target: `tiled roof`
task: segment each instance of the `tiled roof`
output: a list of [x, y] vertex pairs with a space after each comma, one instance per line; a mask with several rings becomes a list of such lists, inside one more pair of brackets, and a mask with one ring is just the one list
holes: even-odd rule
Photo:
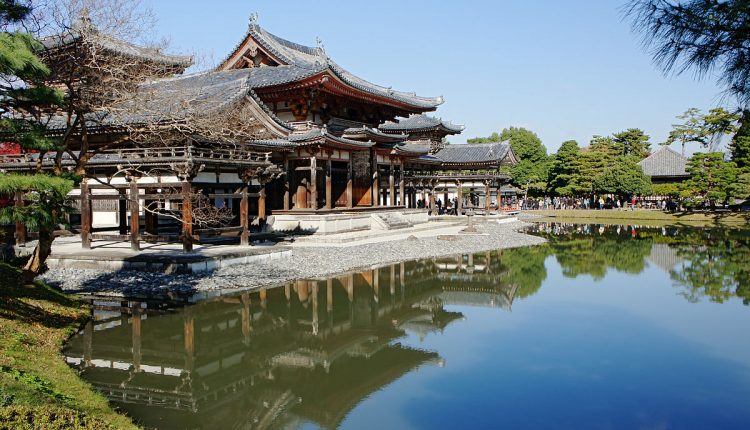
[[395, 145], [393, 148], [400, 152], [404, 152], [422, 154], [428, 154], [430, 150], [430, 146], [422, 144], [402, 143], [404, 144]]
[[377, 129], [372, 128], [365, 126], [361, 127], [351, 127], [343, 130], [343, 136], [368, 136], [376, 139], [396, 142], [406, 140], [409, 136], [405, 134], [387, 134]]
[[[89, 118], [89, 122], [103, 126], [113, 126], [127, 124], [152, 123], [177, 120], [195, 115], [200, 115], [218, 111], [249, 96], [274, 122], [291, 131], [291, 127], [276, 117], [268, 107], [258, 98], [252, 89], [274, 84], [285, 77], [279, 75], [284, 69], [272, 74], [267, 73], [267, 68], [256, 68], [206, 72], [195, 74], [156, 80], [142, 84], [133, 99], [113, 108], [111, 112], [95, 114]], [[48, 128], [52, 129], [65, 127], [63, 119], [57, 128], [54, 123]]]
[[686, 177], [690, 175], [685, 171], [688, 159], [667, 146], [662, 146], [660, 149], [638, 163], [642, 168], [645, 174], [651, 177]]
[[[86, 32], [87, 36], [86, 40], [95, 44], [106, 50], [119, 55], [164, 64], [184, 69], [193, 65], [193, 60], [192, 56], [182, 56], [166, 54], [157, 49], [139, 46], [113, 37], [102, 33], [94, 29], [88, 29]], [[73, 29], [65, 33], [45, 37], [41, 41], [45, 48], [52, 50], [64, 47], [75, 43], [82, 40], [82, 33], [77, 24]]]
[[289, 135], [288, 140], [293, 143], [301, 145], [315, 143], [320, 143], [326, 141], [330, 143], [342, 145], [350, 147], [369, 148], [373, 146], [374, 142], [365, 142], [348, 139], [330, 134], [325, 127], [321, 128], [317, 128], [301, 133], [294, 133]]
[[499, 163], [503, 161], [510, 152], [510, 145], [507, 141], [500, 143], [476, 144], [455, 144], [447, 145], [433, 156], [443, 163], [450, 164]]
[[[351, 73], [331, 60], [321, 48], [313, 48], [295, 43], [274, 35], [256, 25], [250, 25], [248, 35], [258, 42], [263, 48], [279, 59], [288, 67], [295, 70], [296, 74], [309, 76], [326, 71], [331, 73], [349, 85], [369, 94], [390, 99], [413, 106], [421, 110], [433, 110], [443, 102], [443, 97], [422, 97], [412, 93], [398, 91], [371, 83]], [[266, 69], [274, 69], [280, 66], [263, 68]]]
[[406, 118], [398, 118], [397, 122], [389, 121], [380, 126], [379, 129], [387, 133], [398, 132], [409, 132], [430, 130], [437, 129], [441, 129], [450, 134], [457, 134], [463, 131], [465, 127], [462, 125], [457, 125], [441, 119], [425, 115], [414, 114]]

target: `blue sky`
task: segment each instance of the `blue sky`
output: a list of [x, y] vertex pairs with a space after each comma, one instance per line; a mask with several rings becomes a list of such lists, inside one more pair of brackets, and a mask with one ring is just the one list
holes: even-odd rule
[[676, 116], [693, 106], [706, 110], [722, 103], [721, 92], [712, 78], [697, 80], [690, 74], [666, 77], [654, 67], [627, 23], [622, 20], [621, 8], [625, 0], [584, 0], [563, 2], [535, 0], [500, 1], [392, 0], [366, 2], [338, 0], [297, 1], [243, 0], [183, 1], [177, 0], [145, 0], [159, 21], [155, 36], [169, 38], [171, 51], [195, 53], [210, 63], [223, 59], [244, 36], [250, 12], [259, 12], [259, 24], [271, 32], [295, 42], [315, 46], [316, 36], [322, 39], [329, 55], [338, 63], [371, 82], [428, 96], [443, 95], [447, 101], [433, 114], [466, 126], [465, 133], [450, 140], [458, 144], [470, 137], [486, 135], [512, 125], [527, 127], [536, 132], [550, 151], [555, 151], [564, 140], [574, 139], [584, 146], [594, 134], [606, 135], [632, 127], [643, 128], [655, 144], [665, 139]]

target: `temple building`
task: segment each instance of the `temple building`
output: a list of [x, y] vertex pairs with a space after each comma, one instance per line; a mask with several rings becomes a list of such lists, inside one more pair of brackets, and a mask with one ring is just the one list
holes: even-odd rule
[[[23, 153], [0, 156], [0, 170], [26, 171], [58, 165], [71, 170], [85, 169], [85, 179], [75, 194], [80, 203], [80, 231], [84, 248], [98, 238], [129, 240], [136, 251], [142, 241], [181, 241], [187, 252], [206, 235], [232, 235], [249, 245], [251, 230], [302, 230], [331, 233], [372, 228], [373, 222], [422, 223], [453, 200], [455, 212], [462, 214], [468, 206], [485, 213], [502, 210], [502, 188], [510, 182], [505, 168], [518, 162], [508, 142], [483, 145], [446, 144], [446, 137], [458, 135], [464, 127], [424, 114], [435, 111], [444, 101], [442, 97], [427, 97], [374, 84], [349, 72], [331, 59], [322, 46], [310, 47], [291, 42], [264, 30], [254, 18], [236, 46], [215, 69], [195, 74], [183, 74], [192, 61], [189, 57], [173, 56], [127, 43], [91, 30], [98, 53], [112, 63], [129, 63], [145, 77], [130, 99], [113, 102], [106, 111], [81, 118], [89, 130], [68, 153]], [[59, 65], [83, 42], [75, 30], [46, 43], [45, 61]], [[52, 136], [63, 137], [71, 121], [61, 117], [51, 122]]]
[[691, 175], [685, 170], [689, 159], [665, 145], [638, 163], [641, 167], [646, 175], [650, 177], [653, 184], [678, 183], [688, 179]]

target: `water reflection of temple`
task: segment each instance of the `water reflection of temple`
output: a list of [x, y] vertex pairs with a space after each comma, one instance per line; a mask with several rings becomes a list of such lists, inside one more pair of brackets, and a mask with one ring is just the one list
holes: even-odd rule
[[489, 306], [510, 309], [517, 288], [501, 284], [502, 271], [497, 252], [446, 259], [398, 264], [325, 280], [307, 280], [174, 309], [164, 309], [145, 302], [101, 303], [93, 321], [71, 340], [65, 353], [67, 361], [80, 370], [81, 375], [138, 422], [149, 427], [208, 428], [245, 428], [294, 427], [306, 423], [335, 428], [356, 405], [373, 393], [423, 365], [445, 365], [439, 354], [398, 343], [410, 333], [421, 338], [443, 329], [464, 315], [445, 308], [451, 304]]

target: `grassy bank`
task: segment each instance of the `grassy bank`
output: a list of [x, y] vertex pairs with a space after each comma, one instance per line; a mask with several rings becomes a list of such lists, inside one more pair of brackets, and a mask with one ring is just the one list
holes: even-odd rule
[[75, 371], [66, 365], [60, 352], [64, 342], [88, 317], [89, 311], [86, 305], [42, 284], [28, 285], [21, 284], [18, 270], [0, 262], [0, 429], [125, 429], [136, 428], [127, 417], [118, 414], [110, 408], [106, 400], [76, 375]]
[[524, 213], [540, 216], [547, 220], [574, 222], [592, 222], [618, 224], [633, 224], [658, 226], [665, 225], [683, 224], [697, 226], [726, 225], [741, 225], [750, 223], [750, 213], [667, 213], [659, 211], [641, 210], [632, 211], [628, 210], [537, 210], [533, 211], [525, 211]]

